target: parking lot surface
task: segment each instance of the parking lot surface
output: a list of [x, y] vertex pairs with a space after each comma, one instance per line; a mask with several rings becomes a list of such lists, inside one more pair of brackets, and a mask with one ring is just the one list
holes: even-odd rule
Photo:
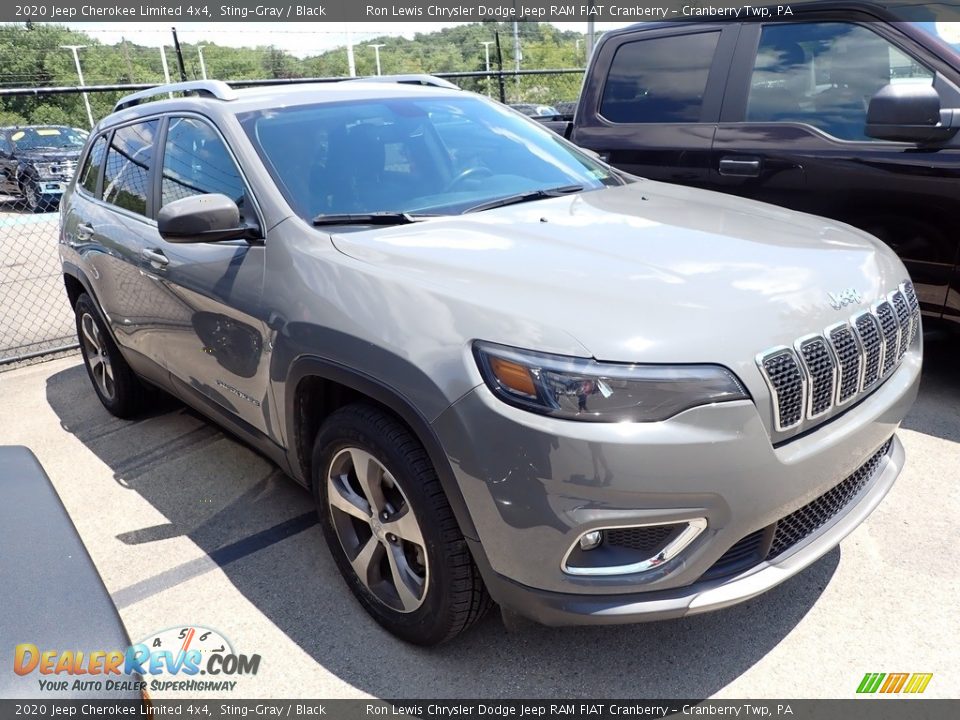
[[[932, 672], [925, 697], [960, 697], [960, 627], [957, 518], [960, 514], [960, 338], [941, 335], [928, 338], [921, 396], [900, 434], [907, 451], [907, 467], [892, 491], [868, 521], [812, 567], [760, 598], [721, 612], [673, 621], [622, 627], [552, 629], [532, 626], [510, 634], [494, 612], [463, 638], [430, 651], [408, 646], [386, 634], [363, 612], [346, 589], [324, 545], [309, 494], [259, 456], [172, 399], [135, 423], [113, 418], [98, 404], [78, 356], [0, 373], [0, 444], [23, 444], [33, 449], [50, 475], [116, 603], [134, 643], [166, 628], [194, 625], [214, 628], [231, 640], [236, 651], [262, 655], [259, 674], [241, 679], [233, 697], [540, 698], [593, 697], [640, 698], [851, 698], [866, 672]], [[2, 617], [0, 651], [8, 652], [15, 641], [15, 618]], [[191, 693], [171, 692], [158, 697], [187, 698]]]

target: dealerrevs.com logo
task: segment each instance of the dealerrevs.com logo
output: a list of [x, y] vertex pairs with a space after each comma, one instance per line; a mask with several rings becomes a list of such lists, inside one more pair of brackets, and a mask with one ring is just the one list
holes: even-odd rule
[[230, 641], [217, 631], [201, 626], [187, 626], [168, 629], [155, 633], [123, 650], [61, 650], [43, 649], [32, 643], [20, 643], [14, 649], [14, 671], [21, 676], [38, 675], [39, 690], [48, 692], [81, 691], [126, 692], [131, 691], [231, 691], [235, 689], [238, 677], [257, 675], [261, 660], [260, 654], [247, 655], [235, 652]]

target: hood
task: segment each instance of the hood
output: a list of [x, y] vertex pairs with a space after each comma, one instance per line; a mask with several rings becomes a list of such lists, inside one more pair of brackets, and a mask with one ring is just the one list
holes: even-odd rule
[[[908, 278], [900, 261], [883, 243], [845, 224], [727, 195], [649, 181], [398, 227], [339, 232], [332, 237], [337, 249], [361, 261], [388, 266], [392, 273], [405, 273], [440, 292], [496, 312], [532, 320], [569, 333], [597, 360], [632, 362], [712, 362], [735, 368], [753, 364], [756, 354], [847, 319]], [[862, 298], [838, 310], [831, 306], [831, 297], [852, 289]], [[523, 338], [482, 338], [515, 345]]]
[[45, 149], [37, 148], [33, 149], [16, 150], [15, 156], [23, 161], [29, 161], [52, 162], [60, 160], [78, 160], [81, 148], [53, 148]]

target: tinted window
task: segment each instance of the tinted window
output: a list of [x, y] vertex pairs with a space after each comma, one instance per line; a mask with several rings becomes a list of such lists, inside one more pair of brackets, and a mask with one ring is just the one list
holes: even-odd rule
[[153, 143], [158, 124], [157, 120], [153, 120], [120, 128], [115, 131], [109, 148], [106, 154], [103, 188], [103, 200], [142, 215], [146, 215], [147, 195], [149, 191], [150, 172], [153, 161]]
[[28, 127], [17, 130], [12, 134], [11, 139], [15, 144], [18, 150], [43, 149], [56, 149], [71, 148], [78, 149], [82, 147], [88, 136], [87, 132], [81, 129], [58, 126], [46, 126], [42, 127]]
[[752, 76], [746, 119], [755, 122], [802, 122], [812, 125], [837, 138], [852, 140], [869, 140], [864, 131], [867, 111], [871, 97], [886, 84], [909, 83], [933, 84], [933, 73], [868, 28], [848, 23], [791, 23], [764, 27]]
[[178, 199], [198, 194], [219, 193], [228, 196], [242, 207], [245, 194], [245, 187], [239, 172], [222, 139], [210, 125], [196, 118], [170, 118], [166, 139], [162, 169], [161, 192], [163, 205]]
[[80, 184], [90, 193], [95, 194], [97, 189], [97, 183], [103, 161], [103, 158], [106, 147], [106, 138], [101, 136], [95, 143], [87, 157], [82, 171], [80, 177]]
[[620, 123], [663, 123], [698, 122], [709, 73], [719, 38], [719, 31], [692, 35], [657, 38], [627, 43], [618, 49], [613, 60], [601, 101], [601, 114], [610, 121]]
[[622, 183], [607, 167], [584, 154], [552, 132], [496, 103], [469, 96], [353, 101], [272, 109], [244, 115], [242, 123], [289, 203], [300, 216], [309, 219], [321, 213], [416, 212], [444, 214], [463, 212], [487, 201], [519, 193], [559, 187], [589, 190]]

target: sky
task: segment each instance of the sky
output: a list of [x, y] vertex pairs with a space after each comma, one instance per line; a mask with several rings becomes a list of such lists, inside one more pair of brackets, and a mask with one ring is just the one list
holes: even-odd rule
[[[356, 45], [367, 40], [385, 35], [411, 37], [416, 33], [427, 33], [464, 23], [405, 22], [399, 23], [356, 22], [349, 23], [309, 22], [284, 23], [270, 22], [218, 22], [200, 23], [178, 22], [176, 27], [180, 42], [197, 43], [207, 42], [236, 47], [267, 45], [274, 45], [298, 57], [317, 54], [331, 48], [346, 45], [348, 33]], [[114, 44], [124, 38], [139, 45], [157, 46], [161, 44], [172, 45], [170, 26], [164, 23], [79, 23], [65, 23], [73, 29], [87, 33], [106, 44]], [[560, 29], [586, 32], [586, 22], [552, 23]], [[622, 27], [631, 23], [597, 22], [597, 31]]]

